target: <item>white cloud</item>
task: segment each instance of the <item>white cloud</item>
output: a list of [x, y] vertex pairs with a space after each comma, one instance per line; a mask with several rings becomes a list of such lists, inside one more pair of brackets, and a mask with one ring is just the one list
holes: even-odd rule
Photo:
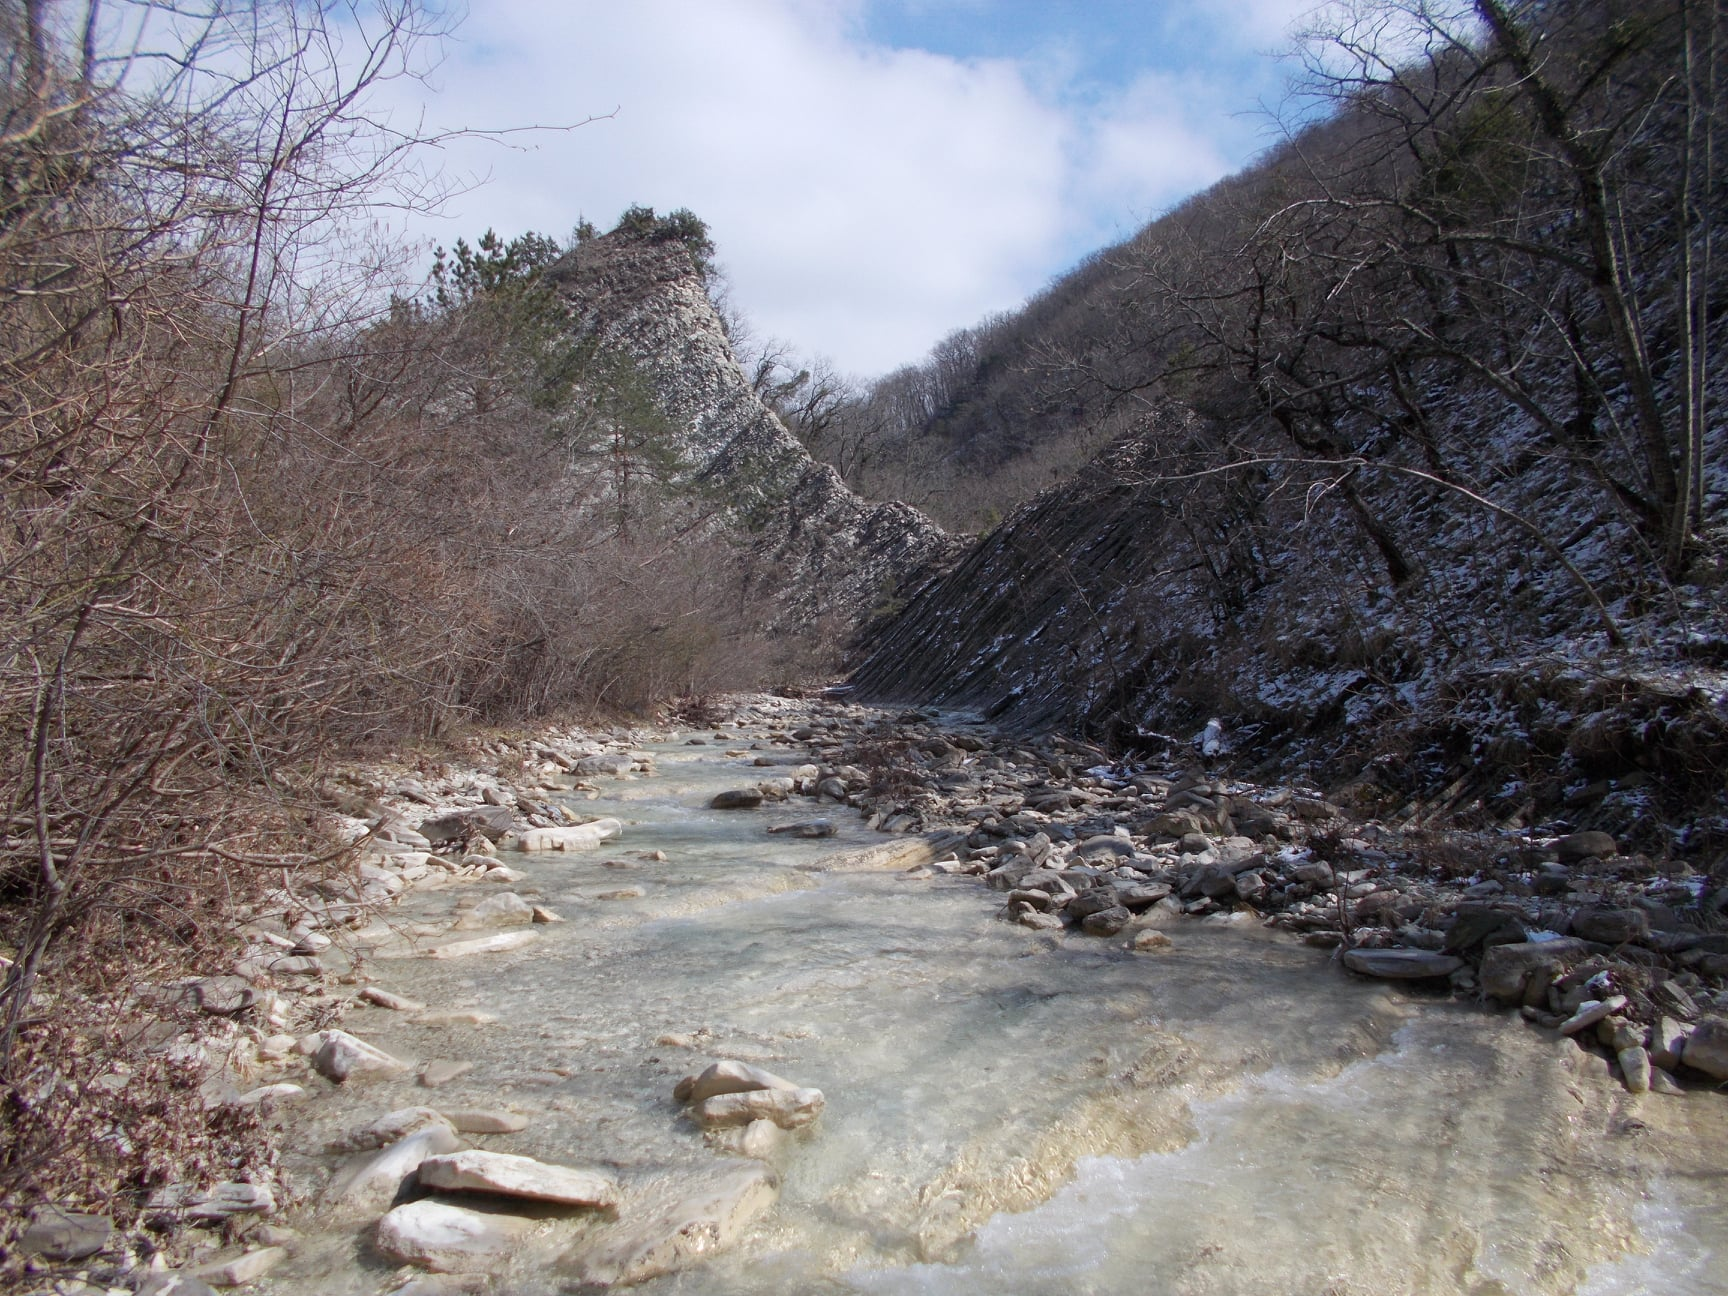
[[[1097, 239], [1125, 235], [1139, 220], [1227, 169], [1215, 125], [1200, 115], [1210, 98], [1173, 82], [1146, 78], [1106, 101], [1077, 105], [1052, 92], [1052, 70], [1003, 60], [965, 60], [871, 45], [860, 36], [862, 4], [798, 0], [471, 0], [470, 18], [435, 77], [425, 108], [430, 124], [451, 127], [562, 123], [617, 109], [617, 116], [570, 132], [527, 137], [525, 150], [457, 142], [442, 159], [453, 173], [491, 173], [489, 183], [453, 201], [435, 237], [535, 229], [562, 236], [582, 214], [604, 228], [630, 203], [690, 208], [709, 223], [739, 304], [759, 335], [778, 337], [862, 374], [916, 359], [938, 337], [993, 310], [1011, 308]], [[1280, 0], [1239, 0], [1258, 14]]]

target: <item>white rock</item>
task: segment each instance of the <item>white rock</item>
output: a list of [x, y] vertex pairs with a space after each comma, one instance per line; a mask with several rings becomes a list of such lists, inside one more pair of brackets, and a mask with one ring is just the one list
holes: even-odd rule
[[374, 986], [368, 986], [360, 992], [360, 998], [370, 1003], [393, 1011], [408, 1012], [417, 1012], [425, 1010], [425, 1005], [417, 1001]]
[[302, 1086], [288, 1082], [281, 1082], [256, 1088], [229, 1100], [227, 1106], [239, 1108], [258, 1107], [272, 1107], [300, 1101], [306, 1097], [306, 1091]]
[[352, 1129], [331, 1145], [333, 1151], [368, 1151], [387, 1146], [430, 1126], [452, 1124], [440, 1111], [424, 1106], [415, 1106], [392, 1111], [364, 1125]]
[[767, 1071], [739, 1061], [725, 1060], [713, 1064], [697, 1075], [685, 1077], [674, 1089], [674, 1100], [681, 1102], [700, 1102], [719, 1094], [763, 1090], [795, 1090], [798, 1086]]
[[320, 1197], [321, 1206], [347, 1211], [370, 1212], [388, 1208], [409, 1176], [415, 1173], [428, 1158], [459, 1151], [463, 1144], [448, 1124], [440, 1121], [377, 1151], [352, 1158], [340, 1168]]
[[798, 1128], [811, 1123], [819, 1116], [825, 1104], [822, 1092], [811, 1087], [788, 1090], [758, 1090], [719, 1094], [695, 1105], [693, 1112], [698, 1122], [709, 1129], [746, 1125], [757, 1119], [767, 1119], [786, 1129]]
[[527, 1157], [476, 1149], [428, 1158], [419, 1165], [418, 1180], [423, 1186], [448, 1191], [474, 1191], [562, 1204], [606, 1208], [617, 1203], [617, 1186], [611, 1178], [598, 1172], [543, 1163]]
[[438, 1272], [464, 1272], [483, 1273], [493, 1271], [509, 1248], [537, 1226], [534, 1220], [511, 1215], [486, 1213], [427, 1199], [394, 1208], [379, 1221], [375, 1238], [378, 1250], [394, 1261], [417, 1264]]
[[576, 826], [537, 828], [504, 834], [497, 844], [502, 848], [528, 852], [563, 851], [578, 851], [592, 849], [604, 841], [619, 835], [622, 830], [622, 822], [613, 818], [603, 818], [590, 823]]
[[482, 900], [462, 915], [455, 924], [456, 930], [465, 930], [526, 925], [533, 921], [533, 907], [513, 892], [506, 891], [492, 895]]
[[312, 1057], [312, 1065], [319, 1073], [337, 1082], [343, 1082], [351, 1078], [380, 1078], [401, 1074], [409, 1069], [409, 1064], [368, 1043], [340, 1030], [324, 1031], [324, 1040]]
[[509, 1112], [480, 1110], [454, 1110], [443, 1112], [444, 1116], [458, 1132], [474, 1134], [513, 1133], [526, 1129], [530, 1122], [529, 1117]]
[[254, 1282], [288, 1257], [287, 1249], [280, 1247], [268, 1247], [246, 1253], [238, 1258], [199, 1267], [193, 1271], [193, 1275], [213, 1287], [243, 1286]]
[[538, 933], [531, 930], [498, 933], [492, 936], [444, 943], [427, 950], [427, 957], [434, 959], [451, 959], [481, 954], [508, 952], [522, 948], [538, 939]]

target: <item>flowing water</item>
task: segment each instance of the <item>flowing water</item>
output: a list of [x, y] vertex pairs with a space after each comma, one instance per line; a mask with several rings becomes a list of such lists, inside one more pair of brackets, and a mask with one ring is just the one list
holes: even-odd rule
[[[722, 1057], [751, 1061], [828, 1095], [825, 1115], [786, 1149], [780, 1201], [729, 1254], [638, 1288], [645, 1293], [1456, 1293], [1728, 1291], [1728, 1222], [1721, 1177], [1724, 1101], [1709, 1095], [1631, 1099], [1586, 1055], [1508, 1016], [1348, 978], [1316, 951], [1248, 925], [1181, 924], [1166, 954], [1131, 954], [1123, 941], [1035, 933], [994, 920], [1001, 899], [972, 878], [912, 879], [856, 866], [858, 850], [884, 841], [841, 811], [839, 837], [815, 842], [766, 835], [766, 826], [812, 815], [809, 801], [731, 813], [705, 808], [714, 792], [771, 775], [718, 748], [660, 745], [658, 778], [617, 781], [580, 809], [622, 818], [625, 834], [592, 854], [513, 857], [545, 903], [566, 917], [523, 951], [440, 962], [401, 957], [401, 942], [382, 942], [365, 968], [378, 984], [447, 1011], [497, 1014], [493, 1023], [425, 1026], [376, 1008], [351, 1011], [346, 1028], [406, 1058], [472, 1060], [475, 1068], [435, 1093], [400, 1080], [338, 1090], [296, 1113], [295, 1144], [318, 1149], [334, 1132], [397, 1106], [507, 1107], [533, 1116], [528, 1130], [475, 1143], [555, 1162], [609, 1167], [628, 1185], [710, 1168], [722, 1159], [670, 1099], [676, 1079]], [[308, 1241], [264, 1288], [278, 1293], [373, 1293], [393, 1287], [392, 1267], [367, 1249], [368, 1223], [307, 1217]], [[554, 1219], [497, 1280], [495, 1292], [563, 1291], [559, 1257], [593, 1223]], [[390, 921], [427, 944], [460, 897], [486, 893], [488, 883], [412, 892]], [[289, 1165], [310, 1186], [330, 1158], [299, 1157]], [[633, 886], [640, 898], [597, 898]]]

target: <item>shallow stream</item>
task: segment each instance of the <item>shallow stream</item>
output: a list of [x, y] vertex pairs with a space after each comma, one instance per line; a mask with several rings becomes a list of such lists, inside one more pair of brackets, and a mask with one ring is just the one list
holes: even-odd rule
[[[827, 1094], [826, 1113], [786, 1149], [779, 1202], [729, 1254], [635, 1290], [662, 1293], [1267, 1293], [1728, 1293], [1722, 1098], [1630, 1098], [1589, 1057], [1510, 1016], [1349, 978], [1317, 951], [1251, 926], [1194, 922], [1170, 928], [1170, 951], [1135, 955], [1121, 939], [1030, 932], [995, 920], [1001, 898], [970, 877], [921, 879], [851, 866], [882, 839], [841, 810], [838, 837], [813, 842], [767, 835], [765, 828], [816, 814], [807, 800], [736, 812], [706, 809], [713, 793], [773, 774], [719, 748], [658, 745], [659, 777], [613, 781], [579, 810], [623, 819], [624, 835], [592, 853], [511, 856], [530, 892], [566, 919], [517, 952], [432, 962], [385, 942], [363, 966], [377, 984], [446, 1011], [497, 1015], [487, 1024], [416, 1025], [399, 1013], [357, 1007], [344, 1027], [405, 1058], [472, 1060], [474, 1068], [435, 1092], [406, 1079], [329, 1091], [294, 1115], [294, 1145], [315, 1150], [337, 1132], [395, 1107], [510, 1108], [533, 1118], [524, 1133], [474, 1139], [476, 1145], [565, 1164], [609, 1167], [626, 1183], [711, 1167], [721, 1158], [670, 1098], [676, 1079], [722, 1057], [748, 1060]], [[368, 1250], [369, 1221], [324, 1222], [305, 1215], [306, 1244], [259, 1289], [298, 1296], [389, 1291], [394, 1267]], [[557, 1220], [531, 1242], [491, 1290], [512, 1295], [566, 1290], [558, 1258], [589, 1224]], [[491, 883], [411, 892], [389, 921], [425, 945], [462, 897], [488, 893]], [[300, 1156], [288, 1165], [312, 1189], [331, 1158]], [[598, 897], [640, 887], [640, 898]]]

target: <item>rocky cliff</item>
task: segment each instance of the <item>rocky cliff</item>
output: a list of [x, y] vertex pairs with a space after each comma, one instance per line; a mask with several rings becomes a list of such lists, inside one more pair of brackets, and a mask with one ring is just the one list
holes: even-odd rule
[[697, 263], [683, 242], [622, 230], [582, 242], [550, 272], [577, 336], [593, 340], [609, 353], [630, 359], [670, 422], [678, 453], [697, 481], [718, 499], [760, 562], [759, 595], [778, 604], [780, 625], [809, 625], [829, 616], [853, 622], [954, 557], [963, 544], [904, 503], [869, 503], [850, 490], [832, 468], [815, 461], [753, 390], [736, 357]]

